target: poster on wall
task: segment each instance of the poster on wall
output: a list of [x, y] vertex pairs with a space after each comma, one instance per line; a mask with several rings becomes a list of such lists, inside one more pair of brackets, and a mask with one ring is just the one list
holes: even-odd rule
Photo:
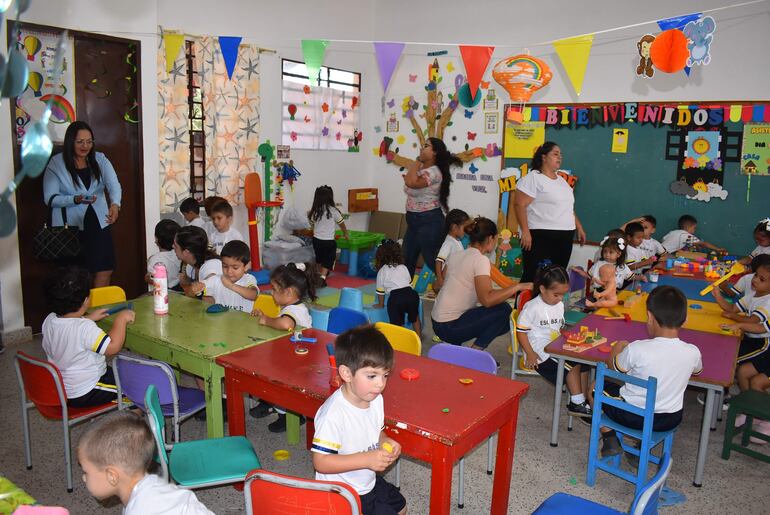
[[504, 158], [519, 158], [528, 159], [532, 157], [536, 148], [543, 144], [545, 140], [545, 122], [526, 122], [519, 124], [505, 123], [504, 146]]
[[744, 126], [743, 137], [743, 143], [741, 155], [741, 173], [745, 175], [770, 175], [770, 124], [762, 123], [749, 123]]
[[67, 126], [76, 119], [75, 110], [74, 43], [73, 36], [68, 36], [64, 57], [62, 74], [57, 83], [53, 83], [52, 75], [56, 50], [60, 32], [21, 29], [18, 42], [19, 48], [26, 59], [29, 70], [28, 85], [22, 94], [17, 97], [14, 118], [17, 142], [20, 144], [30, 124], [41, 117], [47, 102], [51, 101], [51, 115], [49, 129], [52, 141], [59, 143], [63, 142]]
[[484, 113], [484, 130], [485, 134], [494, 134], [498, 133], [498, 125], [499, 115], [496, 111], [492, 113]]

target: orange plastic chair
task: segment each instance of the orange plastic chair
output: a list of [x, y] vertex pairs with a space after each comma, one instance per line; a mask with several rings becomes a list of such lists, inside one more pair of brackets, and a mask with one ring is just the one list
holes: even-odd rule
[[360, 499], [356, 491], [346, 483], [306, 479], [288, 476], [256, 468], [248, 474], [245, 481], [244, 492], [247, 515], [281, 515], [289, 513], [314, 513], [323, 507], [323, 512], [339, 515], [359, 515], [361, 511]]
[[384, 322], [377, 322], [374, 327], [384, 334], [394, 350], [408, 353], [419, 356], [421, 355], [421, 341], [417, 334], [413, 331], [404, 327]]
[[90, 303], [91, 307], [95, 307], [123, 302], [127, 300], [125, 292], [120, 286], [106, 286], [105, 287], [93, 288], [90, 292]]
[[22, 420], [25, 450], [26, 466], [28, 470], [32, 468], [31, 446], [29, 424], [29, 410], [36, 408], [44, 418], [51, 420], [61, 420], [63, 425], [67, 488], [68, 493], [73, 492], [71, 462], [70, 427], [89, 419], [108, 412], [117, 409], [117, 404], [113, 402], [86, 408], [75, 408], [67, 406], [67, 399], [61, 374], [57, 367], [51, 362], [35, 358], [23, 352], [18, 352], [15, 358], [15, 365], [21, 398], [22, 410]]

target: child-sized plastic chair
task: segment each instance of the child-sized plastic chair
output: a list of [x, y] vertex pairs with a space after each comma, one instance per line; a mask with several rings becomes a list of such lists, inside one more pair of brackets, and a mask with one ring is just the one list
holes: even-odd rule
[[[670, 456], [675, 429], [656, 433], [652, 430], [657, 386], [657, 378], [651, 377], [645, 380], [608, 369], [605, 364], [600, 362], [597, 366], [597, 370], [592, 423], [589, 445], [589, 455], [586, 482], [589, 486], [594, 486], [596, 478], [596, 470], [600, 469], [625, 480], [635, 485], [635, 495], [639, 495], [647, 482], [648, 463], [659, 464], [661, 460]], [[635, 474], [621, 468], [621, 454], [605, 458], [600, 458], [600, 427], [607, 427], [615, 430], [621, 443], [623, 450], [639, 457], [639, 465]], [[604, 389], [605, 378], [611, 378], [616, 381], [634, 385], [647, 390], [644, 408], [637, 407], [623, 400], [605, 395]], [[632, 429], [616, 422], [602, 412], [602, 407], [606, 404], [644, 418], [642, 430]], [[640, 448], [636, 448], [623, 442], [624, 435], [640, 440]], [[651, 450], [662, 442], [663, 446], [661, 458], [652, 454]]]
[[361, 311], [358, 311], [342, 307], [338, 307], [332, 309], [329, 313], [328, 325], [326, 331], [335, 334], [340, 334], [347, 330], [358, 326], [367, 324], [368, 320], [366, 314]]
[[524, 368], [524, 353], [519, 346], [516, 331], [516, 319], [526, 303], [532, 299], [532, 292], [528, 290], [520, 292], [516, 300], [516, 309], [512, 310], [510, 324], [511, 344], [508, 350], [512, 356], [511, 373], [511, 379], [515, 379], [517, 373], [523, 375], [537, 375], [536, 370]]
[[272, 317], [277, 317], [280, 311], [280, 309], [277, 305], [273, 299], [272, 295], [266, 294], [259, 294], [256, 298], [253, 305], [253, 310], [258, 309], [267, 316]]
[[363, 295], [361, 290], [347, 287], [342, 287], [340, 294], [340, 298], [338, 306], [361, 312], [363, 312]]
[[413, 278], [413, 287], [416, 292], [421, 295], [426, 291], [431, 284], [435, 281], [436, 277], [434, 273], [431, 269], [426, 266], [424, 266], [421, 271], [421, 273]]
[[359, 495], [350, 485], [340, 482], [324, 481], [293, 477], [259, 469], [250, 472], [247, 477], [244, 488], [246, 515], [254, 515], [268, 513], [311, 513], [320, 512], [320, 507], [324, 507], [324, 512], [340, 515], [358, 515], [362, 512]]
[[[161, 477], [169, 481], [173, 481], [183, 487], [189, 489], [230, 484], [244, 481], [249, 471], [262, 467], [250, 441], [244, 436], [237, 436], [180, 442], [174, 444], [168, 452], [164, 434], [164, 420], [157, 389], [153, 384], [147, 388], [144, 404], [146, 408], [148, 422], [154, 437], [161, 467]], [[232, 399], [231, 402], [242, 402], [242, 399]]]
[[[428, 352], [428, 357], [440, 361], [472, 369], [484, 373], [495, 375], [497, 371], [497, 365], [495, 359], [488, 352], [477, 349], [444, 343], [440, 343], [432, 347]], [[459, 474], [458, 507], [463, 509], [464, 505], [464, 457], [459, 459]], [[488, 453], [487, 474], [491, 476], [493, 465], [493, 436], [488, 437]]]
[[125, 292], [121, 287], [115, 286], [106, 286], [104, 287], [94, 288], [90, 290], [90, 306], [95, 307], [124, 302], [127, 300]]
[[[755, 419], [770, 420], [770, 395], [766, 393], [752, 390], [748, 390], [731, 399], [729, 406], [722, 451], [722, 459], [729, 459], [731, 451], [736, 451], [766, 462], [770, 462], [770, 456], [748, 448], [750, 438], [753, 437], [770, 442], [770, 437], [760, 432], [751, 429]], [[741, 427], [735, 428], [735, 419], [738, 412], [746, 415], [746, 421]], [[733, 444], [733, 438], [736, 433], [742, 435], [741, 441]]]
[[[546, 499], [533, 513], [533, 515], [558, 515], [562, 514], [579, 515], [622, 515], [623, 513], [586, 499], [566, 493], [559, 492]], [[663, 459], [662, 464], [657, 473], [635, 498], [627, 515], [654, 515], [658, 513], [659, 497], [671, 468], [671, 457], [667, 454]]]
[[417, 334], [412, 330], [401, 326], [383, 322], [377, 322], [374, 327], [384, 334], [394, 350], [404, 352], [418, 356], [421, 355], [421, 341]]
[[312, 321], [312, 327], [320, 330], [327, 331], [328, 327], [329, 317], [331, 310], [329, 309], [323, 309], [319, 307], [315, 306], [310, 306], [309, 309]]

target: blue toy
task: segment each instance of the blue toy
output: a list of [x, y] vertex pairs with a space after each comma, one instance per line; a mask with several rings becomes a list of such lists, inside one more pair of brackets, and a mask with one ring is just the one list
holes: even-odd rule
[[126, 309], [133, 309], [133, 303], [126, 303], [115, 306], [107, 310], [106, 313], [109, 316]]
[[228, 311], [229, 307], [219, 304], [211, 304], [206, 310], [207, 313], [211, 313], [212, 314], [216, 313], [220, 313]]

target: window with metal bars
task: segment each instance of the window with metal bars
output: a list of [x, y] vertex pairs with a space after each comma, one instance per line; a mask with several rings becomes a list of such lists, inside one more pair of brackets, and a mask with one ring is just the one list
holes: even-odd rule
[[193, 41], [185, 41], [188, 85], [188, 103], [190, 162], [190, 195], [201, 203], [205, 198], [205, 141], [204, 124], [205, 118], [202, 99], [199, 74], [195, 65], [195, 47]]

